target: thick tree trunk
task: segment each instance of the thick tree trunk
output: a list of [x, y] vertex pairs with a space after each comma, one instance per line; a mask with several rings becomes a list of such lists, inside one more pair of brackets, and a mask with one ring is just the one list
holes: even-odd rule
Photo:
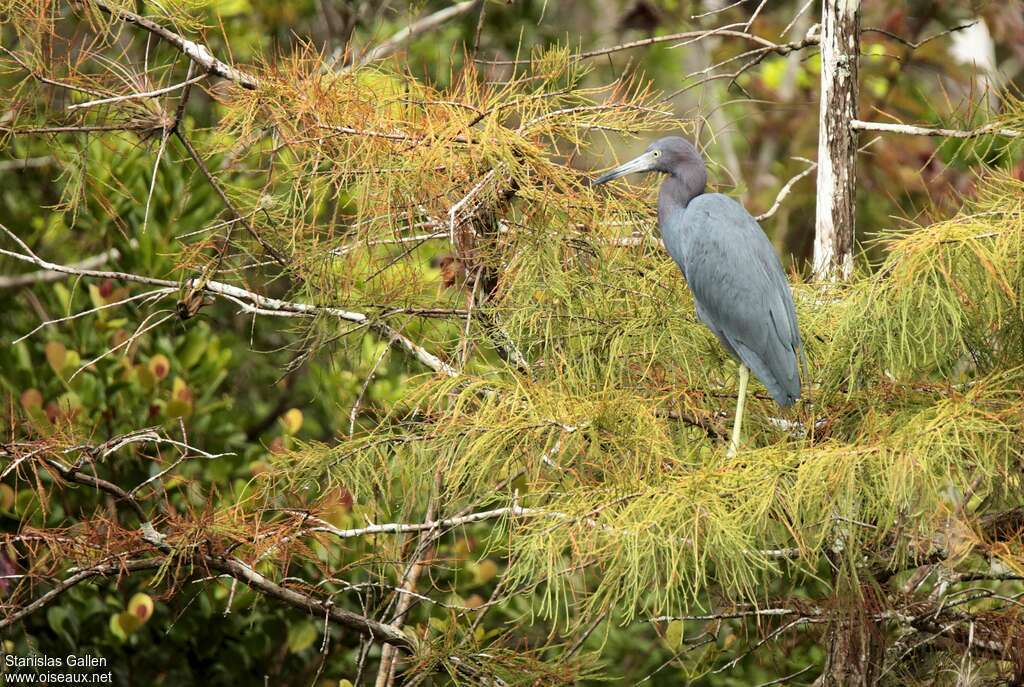
[[877, 684], [878, 674], [884, 661], [885, 645], [879, 628], [863, 618], [848, 617], [837, 621], [829, 628], [826, 660], [824, 670], [816, 684], [822, 687], [872, 687]]
[[813, 265], [816, 279], [845, 279], [852, 272], [855, 217], [855, 172], [856, 134], [850, 124], [857, 117], [857, 100], [860, 9], [860, 0], [823, 0], [820, 47], [822, 67], [820, 97], [816, 221]]

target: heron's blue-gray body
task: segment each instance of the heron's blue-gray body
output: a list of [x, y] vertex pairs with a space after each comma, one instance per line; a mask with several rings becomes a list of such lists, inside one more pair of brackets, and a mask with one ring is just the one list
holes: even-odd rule
[[655, 171], [666, 175], [659, 192], [658, 207], [659, 225], [666, 248], [680, 268], [693, 295], [699, 319], [709, 327], [729, 353], [739, 360], [739, 385], [735, 417], [728, 455], [735, 455], [740, 444], [743, 410], [750, 370], [762, 381], [776, 402], [785, 407], [794, 403], [802, 394], [799, 372], [802, 348], [791, 291], [778, 258], [758, 223], [740, 204], [723, 194], [705, 193], [707, 174], [702, 156], [690, 142], [680, 137], [667, 137], [652, 143], [644, 154], [605, 173], [594, 182], [598, 185], [631, 173]]
[[736, 201], [722, 194], [704, 193], [696, 196], [682, 208], [674, 200], [671, 187], [673, 178], [665, 181], [659, 204], [659, 225], [666, 248], [681, 270], [694, 297], [697, 315], [711, 330], [730, 354], [745, 364], [765, 386], [775, 401], [784, 406], [790, 405], [800, 397], [799, 361], [801, 342], [791, 292], [780, 263], [768, 239], [752, 216]]

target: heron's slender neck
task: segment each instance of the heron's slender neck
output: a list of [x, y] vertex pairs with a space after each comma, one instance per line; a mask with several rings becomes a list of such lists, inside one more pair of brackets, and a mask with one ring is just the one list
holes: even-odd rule
[[698, 159], [678, 166], [664, 179], [659, 192], [659, 208], [665, 208], [673, 206], [684, 210], [691, 200], [705, 192], [707, 179], [706, 168], [702, 160]]

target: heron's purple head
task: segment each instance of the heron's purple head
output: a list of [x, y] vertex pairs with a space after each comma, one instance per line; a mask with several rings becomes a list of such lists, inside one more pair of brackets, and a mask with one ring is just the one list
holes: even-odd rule
[[687, 186], [699, 187], [698, 193], [703, 192], [707, 177], [705, 164], [699, 152], [692, 143], [682, 137], [670, 136], [658, 140], [651, 144], [643, 154], [609, 171], [593, 182], [598, 185], [629, 174], [652, 171], [667, 174], [686, 182]]

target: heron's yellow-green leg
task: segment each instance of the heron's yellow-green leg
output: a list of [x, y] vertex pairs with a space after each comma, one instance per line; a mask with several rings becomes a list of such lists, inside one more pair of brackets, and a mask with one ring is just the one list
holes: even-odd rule
[[747, 385], [749, 377], [749, 368], [744, 364], [740, 362], [739, 369], [739, 384], [738, 397], [733, 429], [727, 456], [730, 457], [734, 456], [738, 450], [741, 436], [741, 429]]

